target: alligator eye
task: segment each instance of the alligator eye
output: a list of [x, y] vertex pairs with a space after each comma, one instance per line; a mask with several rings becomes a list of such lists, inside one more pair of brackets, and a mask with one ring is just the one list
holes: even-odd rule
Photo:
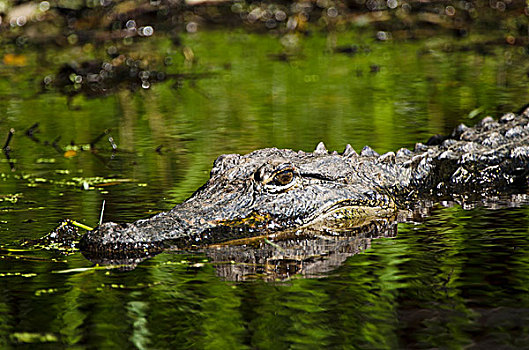
[[294, 174], [293, 169], [286, 169], [275, 174], [271, 182], [273, 184], [279, 186], [284, 186], [289, 184], [293, 179], [294, 178]]
[[294, 186], [297, 182], [297, 178], [295, 168], [290, 164], [284, 164], [267, 175], [266, 172], [261, 169], [256, 176], [265, 187], [269, 191], [274, 193], [283, 192], [288, 190]]

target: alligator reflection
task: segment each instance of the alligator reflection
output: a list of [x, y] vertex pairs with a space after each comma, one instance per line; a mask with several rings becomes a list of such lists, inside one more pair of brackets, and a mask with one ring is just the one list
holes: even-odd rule
[[[362, 252], [371, 247], [371, 240], [379, 238], [395, 237], [397, 233], [397, 221], [393, 219], [377, 219], [359, 226], [337, 230], [313, 230], [307, 229], [294, 232], [278, 234], [266, 237], [255, 237], [250, 239], [233, 241], [211, 246], [200, 250], [215, 268], [217, 275], [223, 279], [231, 281], [240, 281], [250, 279], [261, 279], [269, 281], [289, 279], [294, 276], [308, 278], [321, 277], [331, 272], [343, 264], [347, 258]], [[120, 265], [125, 269], [134, 269], [139, 263], [154, 255], [136, 256], [122, 256], [104, 257], [88, 252], [83, 252], [84, 256], [94, 263], [102, 265]]]
[[339, 233], [308, 231], [300, 232], [273, 242], [264, 239], [259, 241], [256, 246], [242, 245], [237, 246], [227, 245], [212, 247], [206, 250], [206, 254], [215, 268], [218, 276], [224, 279], [232, 281], [238, 281], [250, 278], [261, 278], [267, 280], [282, 280], [287, 279], [295, 275], [307, 278], [320, 277], [334, 270], [343, 264], [347, 258], [364, 251], [369, 248], [373, 239], [385, 237], [395, 237], [397, 233], [397, 223], [386, 219], [380, 219], [360, 227]]

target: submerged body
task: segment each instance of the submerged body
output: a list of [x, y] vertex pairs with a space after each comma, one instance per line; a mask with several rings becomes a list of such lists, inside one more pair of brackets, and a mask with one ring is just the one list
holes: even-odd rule
[[348, 144], [342, 154], [328, 152], [321, 142], [313, 153], [272, 148], [258, 150], [246, 155], [231, 154], [220, 156], [214, 163], [210, 179], [187, 200], [169, 211], [128, 224], [105, 223], [85, 235], [80, 242], [80, 248], [87, 253], [115, 255], [148, 254], [169, 247], [184, 249], [277, 232], [302, 230], [309, 227], [335, 232], [381, 217], [390, 217], [401, 209], [413, 209], [432, 201], [444, 199], [459, 200], [476, 200], [500, 194], [525, 191], [528, 185], [529, 163], [529, 109], [517, 114], [506, 114], [497, 121], [487, 117], [472, 129], [460, 124], [449, 137], [433, 137], [426, 145], [417, 143], [414, 152], [406, 149], [379, 155], [367, 146], [358, 155]]

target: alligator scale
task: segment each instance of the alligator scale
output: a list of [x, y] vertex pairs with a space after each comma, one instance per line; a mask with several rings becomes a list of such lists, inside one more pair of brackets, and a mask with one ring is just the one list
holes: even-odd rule
[[433, 137], [425, 144], [417, 144], [414, 151], [404, 149], [379, 155], [367, 146], [358, 155], [349, 144], [342, 153], [328, 152], [321, 142], [312, 153], [272, 148], [258, 150], [245, 155], [230, 154], [220, 156], [214, 163], [209, 180], [188, 199], [168, 212], [127, 224], [105, 223], [82, 237], [80, 249], [87, 254], [114, 255], [138, 255], [156, 252], [168, 247], [183, 249], [206, 246], [233, 240], [282, 232], [299, 233], [308, 228], [336, 234], [379, 217], [392, 217], [399, 211], [413, 209], [439, 200], [476, 201], [502, 194], [526, 193], [528, 185], [529, 163], [529, 108], [517, 114], [509, 113], [497, 120], [487, 117], [474, 127], [458, 126], [449, 137]]

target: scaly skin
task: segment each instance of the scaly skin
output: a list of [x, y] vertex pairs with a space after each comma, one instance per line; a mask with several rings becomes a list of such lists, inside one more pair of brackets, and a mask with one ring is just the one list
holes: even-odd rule
[[366, 146], [359, 155], [348, 145], [342, 154], [328, 152], [321, 142], [313, 153], [272, 148], [258, 150], [246, 155], [222, 155], [214, 163], [209, 181], [184, 202], [167, 212], [128, 224], [105, 223], [85, 235], [80, 242], [80, 249], [88, 253], [115, 256], [151, 254], [167, 247], [185, 249], [286, 230], [297, 230], [308, 227], [330, 230], [378, 217], [389, 217], [401, 209], [412, 209], [443, 199], [463, 201], [478, 200], [500, 194], [521, 192], [527, 190], [529, 167], [529, 108], [519, 114], [506, 114], [497, 122], [488, 116], [472, 129], [460, 124], [448, 138], [436, 137], [429, 140], [428, 145], [417, 144], [414, 151], [403, 149], [380, 156]]

